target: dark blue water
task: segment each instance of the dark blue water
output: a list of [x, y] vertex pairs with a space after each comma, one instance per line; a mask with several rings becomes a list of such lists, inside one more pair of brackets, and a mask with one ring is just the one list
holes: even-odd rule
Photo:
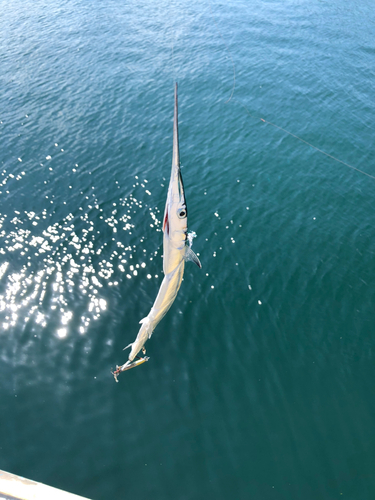
[[[373, 499], [375, 495], [375, 407], [374, 338], [375, 310], [374, 198], [375, 180], [351, 167], [375, 176], [374, 147], [375, 14], [373, 2], [334, 1], [176, 2], [19, 2], [0, 2], [0, 375], [0, 468], [98, 500], [111, 498], [196, 499]], [[146, 346], [150, 362], [121, 376], [116, 385], [110, 371], [127, 360], [123, 347], [136, 338], [140, 319], [147, 315], [162, 281], [162, 220], [172, 154], [173, 81], [179, 82], [180, 148], [191, 229], [198, 233], [194, 245], [204, 269], [188, 264], [177, 300]], [[282, 128], [349, 165], [335, 161], [277, 127]]]

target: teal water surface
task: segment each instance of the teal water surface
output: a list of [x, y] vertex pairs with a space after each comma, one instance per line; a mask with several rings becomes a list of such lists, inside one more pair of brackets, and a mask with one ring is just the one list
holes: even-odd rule
[[[97, 500], [113, 498], [298, 500], [335, 499], [367, 500], [375, 497], [375, 392], [374, 357], [375, 288], [374, 219], [375, 160], [374, 146], [375, 12], [372, 2], [324, 1], [149, 2], [79, 2], [75, 0], [24, 2], [0, 2], [0, 170], [0, 468]], [[178, 298], [147, 344], [148, 364], [122, 374], [117, 385], [110, 371], [127, 359], [123, 348], [135, 339], [141, 318], [148, 314], [162, 280], [162, 219], [171, 164], [174, 80], [179, 83], [180, 149], [190, 228], [197, 233], [193, 247], [203, 265], [202, 271], [188, 262]], [[308, 144], [330, 154], [347, 166], [321, 153]]]

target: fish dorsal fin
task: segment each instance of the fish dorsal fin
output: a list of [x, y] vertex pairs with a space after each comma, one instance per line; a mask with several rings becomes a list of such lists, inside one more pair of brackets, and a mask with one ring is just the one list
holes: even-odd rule
[[195, 263], [200, 269], [202, 266], [199, 259], [189, 246], [186, 246], [185, 256], [184, 257], [185, 261], [191, 261]]

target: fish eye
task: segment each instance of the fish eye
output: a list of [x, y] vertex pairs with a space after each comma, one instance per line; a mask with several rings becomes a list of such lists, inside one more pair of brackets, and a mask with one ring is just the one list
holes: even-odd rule
[[185, 208], [182, 208], [178, 210], [178, 217], [181, 218], [181, 219], [186, 217], [187, 213], [187, 212]]

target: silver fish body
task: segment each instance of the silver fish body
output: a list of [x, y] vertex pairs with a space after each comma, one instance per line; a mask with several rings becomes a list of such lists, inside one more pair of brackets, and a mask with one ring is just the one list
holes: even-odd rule
[[187, 209], [182, 178], [180, 168], [178, 134], [178, 115], [177, 84], [175, 84], [175, 92], [173, 138], [173, 153], [171, 174], [168, 191], [164, 214], [163, 229], [163, 265], [164, 277], [157, 296], [148, 316], [140, 321], [141, 327], [134, 342], [128, 345], [131, 349], [127, 363], [118, 368], [119, 372], [128, 369], [146, 342], [151, 336], [155, 328], [170, 308], [176, 297], [182, 281], [186, 261], [191, 260], [201, 267], [200, 261], [191, 249], [187, 242]]

